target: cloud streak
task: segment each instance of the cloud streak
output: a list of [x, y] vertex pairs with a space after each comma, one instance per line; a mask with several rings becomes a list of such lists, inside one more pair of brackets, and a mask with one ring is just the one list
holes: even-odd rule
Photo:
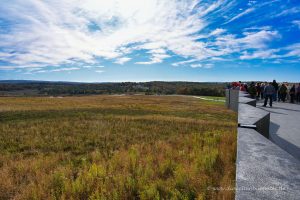
[[253, 8], [249, 8], [239, 14], [235, 16], [225, 23], [226, 24], [227, 24], [236, 20], [256, 10]]

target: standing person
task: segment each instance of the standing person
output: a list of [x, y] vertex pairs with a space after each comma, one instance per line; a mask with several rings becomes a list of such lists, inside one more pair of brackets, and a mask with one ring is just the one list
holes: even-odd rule
[[285, 102], [287, 93], [287, 88], [285, 84], [283, 83], [279, 90], [280, 98], [283, 102]]
[[241, 86], [240, 90], [242, 91], [246, 91], [245, 86], [244, 88], [244, 84], [241, 84]]
[[274, 94], [273, 95], [273, 101], [277, 101], [278, 88], [279, 88], [278, 84], [275, 79], [274, 81], [273, 79], [273, 83], [272, 84], [275, 90]]
[[235, 82], [232, 82], [231, 86], [232, 84], [232, 89], [236, 90], [240, 90], [239, 83]]
[[269, 85], [266, 86], [264, 90], [265, 98], [264, 105], [263, 105], [265, 108], [268, 102], [268, 99], [270, 99], [270, 103], [269, 104], [271, 108], [272, 106], [273, 98], [274, 92], [275, 94], [275, 89], [271, 81], [269, 84]]
[[244, 83], [244, 87], [246, 92], [248, 92], [248, 87], [247, 83]]
[[281, 84], [280, 86], [279, 84], [278, 92], [277, 93], [278, 97], [278, 101], [279, 103], [282, 99], [281, 100], [280, 90], [283, 84]]
[[296, 90], [295, 87], [295, 83], [290, 90], [289, 94], [290, 92], [290, 103], [294, 103], [295, 94]]
[[264, 99], [264, 92], [265, 84], [263, 83], [261, 83], [261, 99]]
[[256, 86], [257, 95], [256, 93], [256, 99], [259, 100], [261, 93], [261, 83], [257, 83]]
[[251, 82], [250, 87], [249, 86], [248, 91], [251, 96], [251, 98], [255, 99], [253, 98], [255, 98], [257, 93], [255, 83], [253, 82]]
[[236, 90], [240, 90], [241, 88], [241, 82], [240, 80], [237, 84]]
[[300, 103], [300, 84], [299, 82], [297, 89], [297, 102]]
[[287, 83], [286, 82], [287, 92], [287, 101], [290, 101], [291, 97], [290, 99], [290, 93], [291, 85]]

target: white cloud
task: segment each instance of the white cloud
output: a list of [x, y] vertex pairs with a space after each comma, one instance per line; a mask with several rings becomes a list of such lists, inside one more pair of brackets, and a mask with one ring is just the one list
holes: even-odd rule
[[[218, 0], [208, 3], [197, 0], [115, 0], [111, 1], [103, 0], [47, 0], [43, 1], [31, 0], [24, 1], [20, 0], [10, 0], [0, 4], [0, 18], [7, 19], [15, 22], [8, 32], [0, 32], [0, 60], [5, 62], [7, 66], [0, 69], [23, 69], [39, 68], [35, 71], [42, 71], [40, 68], [65, 66], [73, 66], [87, 69], [100, 68], [95, 66], [105, 59], [114, 63], [123, 64], [135, 58], [133, 52], [142, 51], [147, 53], [148, 57], [147, 61], [137, 62], [135, 64], [154, 64], [163, 62], [172, 55], [178, 56], [186, 60], [171, 64], [175, 67], [201, 61], [208, 62], [212, 60], [221, 60], [232, 53], [236, 53], [245, 59], [250, 59], [258, 54], [240, 54], [248, 49], [263, 50], [268, 48], [270, 42], [280, 37], [279, 33], [270, 26], [255, 27], [255, 26], [244, 29], [244, 35], [230, 34], [230, 29], [221, 27], [209, 31], [209, 25], [213, 23], [223, 23], [224, 18], [220, 21], [220, 15], [233, 8], [237, 2], [226, 0]], [[242, 11], [224, 23], [232, 22], [263, 7], [256, 4], [254, 6]], [[291, 8], [278, 14], [283, 15], [300, 12], [298, 8]], [[296, 51], [290, 51], [291, 56]], [[294, 24], [299, 23], [295, 19]]]
[[99, 70], [94, 71], [97, 73], [103, 73], [105, 71]]
[[246, 47], [251, 48], [263, 48], [267, 47], [267, 45], [266, 43], [271, 41], [276, 38], [280, 38], [282, 36], [277, 32], [279, 31], [268, 31], [262, 30], [258, 32], [252, 32], [248, 33], [248, 32], [243, 33], [247, 36], [243, 38], [240, 38], [238, 42], [239, 42], [246, 45]]
[[127, 57], [121, 57], [123, 58], [119, 58], [114, 62], [117, 64], [121, 64], [122, 65], [127, 62], [131, 60], [131, 58]]
[[44, 1], [29, 0], [25, 2], [18, 0], [4, 3], [0, 10], [0, 16], [17, 21], [9, 34], [0, 33], [0, 48], [12, 50], [6, 55], [0, 57], [11, 64], [21, 66], [37, 63], [43, 66], [57, 66], [63, 64], [72, 64], [79, 62], [94, 64], [100, 59], [109, 59], [122, 65], [130, 59], [126, 55], [137, 49], [143, 49], [154, 50], [150, 56], [152, 63], [157, 63], [166, 58], [166, 54], [157, 55], [156, 49], [165, 49], [181, 56], [193, 56], [199, 58], [207, 58], [213, 51], [206, 49], [203, 42], [197, 41], [195, 35], [205, 27], [206, 23], [201, 17], [218, 9], [224, 1], [220, 0], [210, 5], [206, 4], [196, 6], [199, 1], [193, 0], [180, 1], [174, 0], [167, 1], [155, 0], [119, 0], [111, 1], [101, 0], [97, 1], [93, 0], [74, 0], [64, 1], [60, 0]]

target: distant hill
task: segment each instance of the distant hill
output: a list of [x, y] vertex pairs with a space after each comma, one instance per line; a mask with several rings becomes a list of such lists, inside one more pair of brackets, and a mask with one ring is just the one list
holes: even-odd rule
[[0, 83], [0, 96], [58, 96], [81, 95], [110, 94], [127, 94], [142, 93], [147, 95], [160, 94], [166, 95], [175, 94], [190, 95], [213, 96], [224, 96], [224, 88], [226, 87], [226, 83], [210, 82], [165, 82], [161, 81], [145, 82], [128, 82], [112, 83], [108, 82], [104, 83], [91, 83], [69, 82], [64, 82], [60, 81], [56, 82], [27, 80], [2, 80]]

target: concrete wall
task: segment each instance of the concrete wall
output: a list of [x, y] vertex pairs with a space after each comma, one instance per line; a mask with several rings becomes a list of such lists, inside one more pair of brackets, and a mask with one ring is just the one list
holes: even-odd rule
[[238, 112], [238, 107], [239, 95], [239, 91], [237, 90], [233, 90], [227, 89], [226, 92], [226, 104], [227, 108], [228, 108], [235, 111], [236, 112]]
[[254, 107], [256, 107], [256, 100], [255, 99], [247, 98], [249, 97], [239, 96], [239, 98], [238, 102], [241, 103], [250, 105]]
[[250, 126], [254, 127], [255, 125], [255, 130], [267, 138], [269, 138], [269, 133], [270, 117], [270, 113], [261, 109], [259, 109], [250, 105], [246, 103], [239, 103], [238, 121], [239, 127], [243, 127]]
[[229, 94], [226, 99], [229, 103], [225, 104], [231, 109], [238, 112], [238, 125], [239, 123], [238, 133], [236, 169], [236, 200], [269, 199], [300, 199], [300, 162], [285, 151], [269, 140], [270, 113], [256, 107], [256, 102], [254, 103], [255, 100], [251, 99], [247, 93], [240, 92], [238, 96], [238, 109], [236, 109], [235, 101], [231, 102], [231, 98], [236, 98], [236, 92], [233, 97], [229, 96], [233, 93], [225, 91]]

